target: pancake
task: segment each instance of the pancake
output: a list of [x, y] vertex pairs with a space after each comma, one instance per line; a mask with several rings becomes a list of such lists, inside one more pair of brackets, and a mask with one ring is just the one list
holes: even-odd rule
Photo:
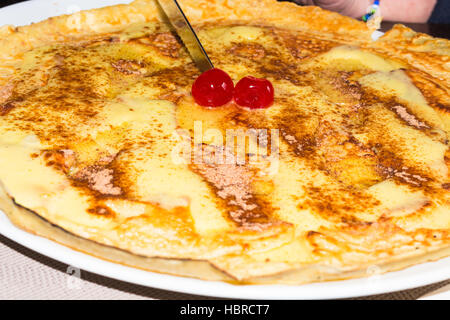
[[76, 13], [17, 28], [6, 26], [0, 29], [0, 148], [1, 208], [18, 227], [97, 257], [150, 271], [237, 283], [300, 283], [369, 276], [375, 265], [381, 273], [450, 255], [449, 164], [448, 137], [450, 126], [449, 105], [449, 41], [425, 36], [398, 24], [375, 43], [366, 24], [316, 7], [304, 7], [273, 1], [180, 1], [216, 67], [226, 71], [235, 82], [248, 75], [269, 79], [275, 88], [275, 101], [271, 108], [252, 110], [231, 103], [214, 109], [197, 106], [191, 95], [191, 86], [200, 73], [153, 1], [138, 0], [132, 3]]

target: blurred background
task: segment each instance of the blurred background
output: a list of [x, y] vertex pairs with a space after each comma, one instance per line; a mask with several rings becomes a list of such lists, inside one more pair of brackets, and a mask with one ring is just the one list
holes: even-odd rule
[[[435, 37], [439, 37], [443, 38], [450, 39], [450, 25], [446, 24], [441, 24], [419, 23], [403, 23], [415, 31], [429, 34]], [[0, 8], [6, 6], [20, 2], [24, 2], [19, 0], [0, 0]], [[388, 31], [396, 22], [383, 22], [381, 27], [381, 31]], [[77, 1], [73, 0], [74, 5], [76, 5]], [[40, 1], [38, 0], [30, 0], [33, 1]], [[1, 20], [0, 25], [2, 25]], [[291, 2], [295, 2], [294, 0]], [[283, 0], [288, 1], [290, 0]]]

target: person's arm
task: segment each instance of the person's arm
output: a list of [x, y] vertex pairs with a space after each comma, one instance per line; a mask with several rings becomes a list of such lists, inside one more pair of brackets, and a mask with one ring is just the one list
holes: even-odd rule
[[390, 21], [396, 21], [414, 23], [423, 23], [427, 22], [430, 17], [437, 2], [437, 0], [396, 0], [394, 1], [390, 0], [380, 2], [381, 15], [383, 16], [383, 20]]
[[[420, 23], [427, 22], [430, 17], [437, 2], [437, 0], [381, 0], [380, 5], [381, 13], [383, 20], [416, 23]], [[368, 7], [373, 4], [374, 0], [295, 0], [297, 3], [309, 5], [315, 5], [323, 7], [325, 9], [335, 11], [348, 16], [356, 18], [360, 18], [365, 14]]]

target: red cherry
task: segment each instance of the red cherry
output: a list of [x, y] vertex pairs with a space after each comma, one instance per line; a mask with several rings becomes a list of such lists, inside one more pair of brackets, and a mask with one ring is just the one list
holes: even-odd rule
[[258, 78], [249, 76], [243, 78], [237, 83], [235, 88], [234, 99], [237, 104], [241, 106], [247, 107], [252, 109], [261, 108], [266, 108], [273, 104], [274, 98], [274, 90], [273, 86], [269, 80], [265, 79]]
[[204, 106], [215, 107], [221, 106], [231, 101], [233, 96], [234, 86], [233, 81], [227, 73], [219, 69], [215, 68], [203, 73], [196, 79], [192, 87], [192, 95], [197, 104]]

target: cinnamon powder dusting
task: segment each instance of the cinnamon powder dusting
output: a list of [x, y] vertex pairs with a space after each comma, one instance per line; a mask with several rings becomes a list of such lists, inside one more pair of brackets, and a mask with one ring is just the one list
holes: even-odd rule
[[179, 41], [176, 36], [169, 32], [163, 32], [154, 34], [144, 37], [137, 39], [136, 41], [142, 44], [148, 45], [156, 49], [160, 53], [164, 56], [168, 57], [175, 58], [179, 57], [179, 51], [182, 47]]
[[9, 111], [13, 109], [15, 105], [11, 102], [6, 102], [8, 103], [2, 104], [0, 106], [0, 115], [3, 116], [7, 114], [8, 114]]
[[332, 76], [331, 80], [331, 84], [333, 85], [335, 89], [339, 91], [343, 94], [347, 96], [351, 97], [356, 100], [360, 100], [362, 96], [361, 89], [361, 87], [358, 82], [350, 79], [353, 74], [353, 72], [339, 72], [338, 76]]
[[206, 161], [192, 166], [193, 171], [201, 175], [210, 185], [219, 198], [222, 199], [230, 218], [241, 228], [248, 230], [260, 231], [277, 223], [270, 217], [270, 205], [257, 197], [253, 191], [252, 185], [254, 173], [247, 167], [243, 165], [234, 164], [219, 164]]
[[136, 75], [140, 75], [146, 72], [144, 63], [140, 61], [130, 60], [121, 59], [116, 62], [111, 63], [112, 66], [118, 71], [124, 74], [129, 75], [133, 74]]
[[0, 103], [7, 101], [12, 94], [13, 93], [14, 85], [10, 83], [2, 86], [0, 86]]
[[408, 112], [406, 108], [400, 105], [397, 105], [392, 107], [398, 116], [408, 124], [411, 126], [418, 128], [416, 129], [429, 128], [429, 126], [424, 123], [420, 121], [413, 115]]
[[123, 192], [120, 187], [114, 186], [113, 181], [114, 178], [112, 169], [103, 167], [101, 166], [96, 165], [92, 166], [89, 166], [77, 172], [74, 177], [77, 180], [87, 183], [91, 189], [96, 191], [104, 195], [111, 195], [115, 196], [119, 195]]

